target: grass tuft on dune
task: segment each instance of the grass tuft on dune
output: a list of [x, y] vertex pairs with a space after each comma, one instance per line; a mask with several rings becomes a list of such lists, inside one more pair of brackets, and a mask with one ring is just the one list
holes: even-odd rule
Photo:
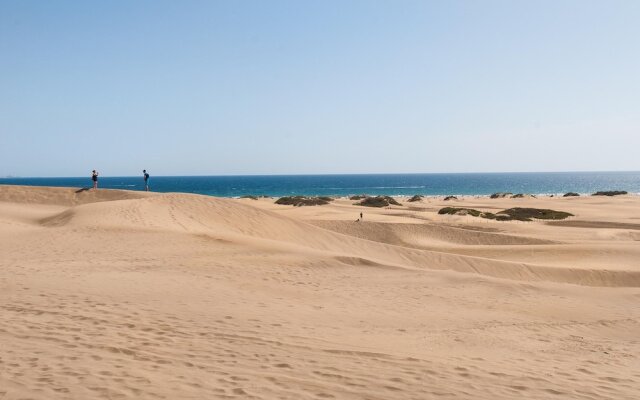
[[382, 207], [386, 207], [390, 205], [395, 205], [400, 206], [402, 205], [392, 197], [388, 196], [378, 196], [374, 197], [367, 197], [361, 201], [354, 204], [356, 205], [370, 207], [376, 207], [380, 208]]
[[533, 219], [552, 220], [562, 220], [574, 215], [573, 214], [566, 212], [547, 209], [527, 208], [512, 208], [501, 211], [497, 213], [484, 212], [474, 209], [468, 208], [446, 207], [439, 210], [439, 215], [470, 215], [475, 217], [479, 217], [487, 219], [493, 219], [501, 221], [509, 221], [513, 220], [524, 221], [532, 221]]
[[276, 200], [274, 204], [285, 205], [290, 205], [298, 207], [305, 206], [311, 206], [324, 205], [328, 204], [333, 200], [332, 198], [323, 196], [319, 197], [293, 196], [289, 196], [285, 197], [282, 197]]

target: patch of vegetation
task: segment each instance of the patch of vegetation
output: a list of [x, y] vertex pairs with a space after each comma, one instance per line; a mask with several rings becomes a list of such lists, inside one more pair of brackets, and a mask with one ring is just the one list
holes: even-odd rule
[[450, 207], [446, 207], [441, 209], [438, 213], [442, 215], [457, 215], [461, 216], [470, 215], [476, 217], [480, 217], [488, 219], [497, 219], [495, 214], [488, 212], [484, 212], [474, 209], [468, 208]]
[[560, 220], [565, 219], [569, 217], [574, 215], [566, 212], [547, 209], [525, 208], [512, 208], [500, 212], [499, 214], [505, 214], [511, 217], [511, 219], [523, 221], [531, 221], [533, 217], [534, 219], [552, 220]]
[[446, 196], [444, 199], [444, 201], [456, 200], [459, 199], [455, 196], [449, 195], [451, 196]]
[[490, 219], [494, 219], [498, 221], [511, 221], [512, 219], [509, 215], [505, 214], [497, 213], [499, 214], [494, 214], [488, 213], [491, 215], [486, 217], [486, 218]]
[[439, 210], [437, 214], [446, 215], [471, 215], [475, 217], [477, 217], [481, 216], [482, 212], [478, 210], [467, 208], [450, 207], [446, 207]]
[[367, 198], [367, 196], [365, 195], [355, 195], [350, 197], [349, 196], [349, 200], [361, 200]]
[[593, 196], [608, 196], [625, 195], [629, 193], [626, 191], [599, 191], [595, 193], [594, 192]]
[[393, 205], [402, 206], [399, 202], [396, 201], [393, 197], [387, 196], [383, 196], [389, 203]]
[[475, 217], [479, 217], [487, 219], [492, 219], [500, 221], [509, 221], [513, 220], [526, 221], [532, 221], [532, 218], [547, 220], [561, 220], [574, 215], [569, 213], [547, 209], [525, 208], [513, 208], [501, 211], [495, 214], [487, 212], [482, 212], [478, 210], [468, 208], [446, 207], [439, 210], [437, 214], [446, 215], [470, 215]]
[[489, 197], [492, 199], [501, 198], [505, 198], [513, 195], [509, 192], [496, 192], [498, 193], [494, 193]]
[[251, 199], [254, 200], [258, 200], [258, 197], [253, 195], [246, 195], [239, 197], [241, 198]]
[[572, 192], [568, 192], [563, 195], [563, 197], [572, 197], [581, 196], [578, 193]]
[[395, 205], [402, 206], [395, 199], [389, 196], [378, 196], [374, 197], [367, 197], [363, 199], [359, 202], [354, 204], [357, 205], [369, 207], [386, 207], [390, 205]]
[[512, 195], [511, 198], [536, 198], [536, 196], [535, 195], [519, 193], [518, 194]]
[[415, 202], [420, 201], [422, 200], [424, 196], [420, 195], [415, 195], [406, 201], [411, 202]]
[[325, 205], [334, 199], [327, 197], [318, 197], [296, 196], [288, 196], [286, 197], [282, 197], [275, 201], [276, 204], [283, 205], [292, 205], [297, 207], [304, 206], [308, 206]]

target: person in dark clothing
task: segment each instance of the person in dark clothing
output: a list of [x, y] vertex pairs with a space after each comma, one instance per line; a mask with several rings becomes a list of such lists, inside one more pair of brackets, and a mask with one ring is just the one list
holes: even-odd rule
[[98, 172], [95, 170], [93, 170], [92, 173], [93, 189], [97, 189], [98, 187]]
[[143, 175], [145, 187], [145, 191], [149, 191], [150, 190], [149, 185], [149, 175], [146, 170], [143, 170]]

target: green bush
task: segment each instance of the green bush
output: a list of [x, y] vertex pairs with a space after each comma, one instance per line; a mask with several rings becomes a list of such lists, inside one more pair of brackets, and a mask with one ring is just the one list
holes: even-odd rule
[[608, 196], [625, 195], [629, 193], [626, 191], [599, 191], [595, 193], [594, 192], [593, 196]]
[[533, 217], [534, 219], [552, 220], [560, 220], [565, 219], [569, 217], [574, 215], [566, 212], [558, 211], [547, 209], [525, 208], [512, 208], [500, 212], [499, 214], [505, 214], [511, 217], [511, 219], [525, 221], [531, 221]]
[[285, 197], [282, 197], [276, 200], [274, 204], [285, 205], [292, 205], [297, 207], [304, 206], [312, 206], [330, 204], [328, 203], [334, 199], [327, 197], [317, 197], [295, 196], [289, 196]]
[[508, 197], [512, 195], [512, 193], [508, 192], [496, 192], [498, 193], [493, 193], [490, 197], [491, 199], [502, 198]]
[[513, 208], [501, 211], [495, 214], [488, 212], [482, 212], [478, 210], [468, 208], [446, 207], [439, 210], [437, 214], [446, 215], [470, 215], [475, 217], [479, 217], [487, 219], [494, 219], [500, 221], [508, 221], [512, 220], [527, 221], [532, 221], [532, 218], [546, 220], [561, 220], [574, 215], [569, 213], [547, 209], [525, 208]]
[[395, 199], [389, 196], [378, 196], [374, 197], [367, 197], [354, 205], [357, 205], [369, 207], [386, 207], [392, 204], [395, 205], [402, 206]]
[[446, 207], [439, 210], [437, 214], [446, 215], [471, 215], [475, 217], [478, 217], [483, 213], [477, 210], [468, 208], [466, 208], [450, 207]]

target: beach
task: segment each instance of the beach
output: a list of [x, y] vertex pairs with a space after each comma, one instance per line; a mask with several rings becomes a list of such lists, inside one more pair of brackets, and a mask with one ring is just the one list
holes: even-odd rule
[[[432, 196], [413, 203], [397, 197], [402, 206], [372, 208], [353, 205], [355, 201], [343, 197], [323, 206], [299, 207], [276, 205], [273, 198], [231, 199], [192, 194], [0, 185], [0, 399], [330, 399], [510, 399], [515, 398], [640, 399], [640, 196], [491, 198], [467, 196], [451, 201]], [[574, 214], [564, 221], [499, 221], [470, 216], [437, 214], [442, 207], [462, 207], [494, 212], [515, 207], [545, 208]]]

